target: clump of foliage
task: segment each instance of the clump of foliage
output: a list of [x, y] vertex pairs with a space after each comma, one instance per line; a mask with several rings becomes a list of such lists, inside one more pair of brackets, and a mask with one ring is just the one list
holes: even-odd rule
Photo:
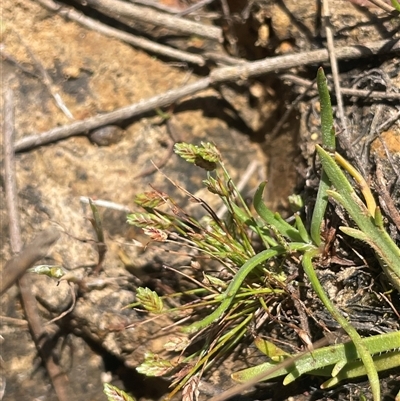
[[[229, 353], [247, 334], [250, 323], [262, 317], [274, 303], [281, 302], [287, 295], [285, 291], [285, 282], [287, 278], [278, 261], [279, 256], [285, 257], [286, 249], [275, 237], [284, 242], [284, 235], [301, 239], [298, 230], [287, 223], [278, 215], [269, 216], [274, 225], [267, 225], [259, 218], [254, 217], [231, 179], [215, 146], [206, 142], [200, 146], [181, 143], [175, 146], [175, 151], [187, 161], [205, 168], [208, 172], [204, 183], [210, 192], [218, 195], [224, 203], [227, 210], [225, 219], [220, 217], [202, 200], [187, 192], [191, 200], [203, 206], [208, 215], [199, 221], [185, 213], [168, 195], [154, 191], [137, 196], [136, 203], [145, 209], [147, 213], [135, 213], [128, 216], [128, 222], [143, 229], [153, 241], [179, 243], [196, 250], [199, 254], [220, 262], [229, 276], [229, 280], [223, 280], [215, 275], [204, 272], [202, 281], [197, 281], [195, 289], [161, 298], [150, 289], [139, 288], [137, 292], [137, 300], [144, 309], [155, 314], [190, 311], [193, 323], [182, 328], [183, 333], [194, 335], [190, 341], [187, 337], [180, 337], [166, 344], [167, 349], [181, 352], [200, 336], [204, 342], [203, 347], [190, 355], [184, 357], [176, 365], [149, 352], [145, 360], [137, 370], [142, 373], [153, 375], [175, 374], [174, 390], [170, 396], [190, 382], [192, 387], [194, 380], [217, 359]], [[191, 301], [176, 308], [168, 309], [162, 299], [174, 297], [181, 299], [184, 295]], [[266, 250], [258, 253], [253, 244], [255, 237], [260, 238]], [[264, 183], [256, 195], [260, 209], [264, 207], [261, 200]], [[308, 246], [298, 242], [293, 248]], [[287, 233], [282, 234], [276, 229], [276, 225]], [[164, 211], [166, 205], [168, 211]]]
[[[396, 289], [400, 291], [400, 250], [384, 229], [382, 216], [366, 183], [358, 172], [335, 151], [335, 138], [331, 104], [324, 74], [321, 68], [318, 73], [318, 85], [321, 103], [321, 123], [323, 146], [315, 147], [322, 166], [321, 180], [310, 227], [306, 228], [300, 213], [295, 213], [292, 223], [288, 223], [278, 214], [267, 208], [262, 199], [265, 183], [260, 184], [253, 198], [254, 214], [249, 208], [232, 180], [216, 147], [208, 142], [199, 146], [183, 143], [175, 144], [175, 152], [185, 160], [206, 170], [207, 176], [203, 182], [209, 191], [219, 196], [227, 210], [222, 218], [201, 199], [185, 191], [189, 198], [203, 207], [207, 216], [199, 220], [194, 218], [181, 209], [171, 197], [155, 190], [137, 196], [136, 201], [146, 211], [129, 215], [128, 222], [143, 229], [152, 241], [182, 244], [213, 260], [218, 261], [228, 274], [228, 280], [204, 271], [202, 281], [192, 278], [195, 287], [185, 292], [161, 297], [147, 288], [137, 289], [137, 305], [154, 314], [187, 315], [180, 323], [182, 334], [166, 344], [166, 350], [178, 352], [179, 358], [168, 359], [149, 353], [137, 370], [147, 375], [171, 377], [173, 389], [167, 399], [181, 390], [189, 398], [197, 393], [197, 385], [203, 373], [221, 358], [229, 354], [251, 330], [270, 317], [275, 306], [289, 296], [288, 281], [284, 266], [295, 264], [303, 269], [313, 289], [331, 315], [341, 326], [351, 339], [351, 343], [321, 348], [316, 360], [312, 353], [291, 356], [268, 342], [257, 340], [258, 347], [271, 358], [271, 362], [233, 375], [236, 380], [245, 381], [250, 379], [263, 380], [286, 374], [285, 383], [289, 383], [304, 373], [323, 374], [331, 378], [322, 386], [327, 387], [345, 379], [367, 374], [375, 401], [380, 400], [380, 387], [377, 371], [400, 365], [400, 333], [396, 332], [363, 339], [327, 296], [314, 270], [325, 256], [324, 241], [321, 232], [329, 197], [344, 209], [352, 219], [351, 226], [339, 227], [343, 233], [366, 243], [372, 248], [387, 277]], [[171, 298], [190, 300], [169, 308]], [[354, 180], [365, 200], [361, 199], [354, 188]], [[196, 343], [201, 345], [189, 352], [191, 344]], [[189, 314], [191, 323], [185, 323]]]

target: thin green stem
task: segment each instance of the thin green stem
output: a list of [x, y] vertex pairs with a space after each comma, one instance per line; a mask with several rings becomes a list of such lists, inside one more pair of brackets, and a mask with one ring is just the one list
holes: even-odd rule
[[[288, 251], [284, 246], [278, 246], [262, 251], [247, 261], [238, 271], [230, 283], [224, 294], [224, 298], [219, 307], [213, 312], [201, 321], [194, 323], [187, 327], [183, 328], [183, 331], [189, 333], [194, 333], [218, 321], [222, 317], [224, 313], [230, 306], [242, 284], [251, 271], [267, 260], [276, 256], [287, 253]], [[291, 243], [289, 246], [289, 251], [304, 251], [310, 248], [310, 245], [302, 243]]]
[[251, 271], [260, 264], [273, 257], [285, 252], [285, 248], [278, 246], [263, 251], [251, 258], [241, 267], [232, 280], [224, 294], [225, 294], [224, 299], [216, 310], [202, 320], [194, 323], [187, 327], [183, 328], [183, 331], [189, 333], [194, 333], [218, 321], [229, 307], [243, 282]]

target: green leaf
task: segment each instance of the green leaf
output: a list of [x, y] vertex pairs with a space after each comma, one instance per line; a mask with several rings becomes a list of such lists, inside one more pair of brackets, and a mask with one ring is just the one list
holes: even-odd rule
[[280, 362], [284, 357], [289, 356], [289, 354], [271, 342], [261, 338], [262, 337], [256, 337], [254, 341], [254, 343], [259, 350], [274, 361], [275, 362]]
[[[280, 376], [285, 375], [284, 384], [286, 385], [291, 383], [303, 374], [309, 374], [327, 376], [332, 376], [332, 368], [339, 375], [344, 378], [347, 373], [347, 366], [352, 369], [351, 363], [356, 361], [361, 364], [359, 352], [352, 341], [347, 343], [337, 344], [315, 349], [311, 352], [305, 352], [289, 356], [281, 363], [271, 362], [267, 362], [260, 365], [237, 372], [231, 375], [235, 381], [244, 382], [256, 378], [260, 381], [267, 380]], [[390, 333], [382, 334], [364, 338], [361, 341], [368, 351], [374, 356], [374, 360], [379, 355], [387, 355], [393, 352], [397, 352], [400, 345], [400, 333], [396, 331]], [[359, 371], [360, 375], [367, 375], [365, 370]], [[383, 370], [380, 366], [376, 366], [378, 370]], [[394, 364], [391, 358], [389, 363]]]
[[333, 113], [329, 91], [326, 78], [324, 71], [322, 67], [319, 67], [317, 75], [317, 83], [320, 101], [321, 113], [321, 125], [322, 141], [324, 148], [331, 151], [335, 151], [336, 147], [335, 140], [335, 134], [333, 126]]
[[301, 237], [303, 242], [308, 243], [312, 242], [311, 241], [306, 228], [299, 214], [297, 212], [295, 215], [296, 226]]
[[371, 355], [365, 344], [356, 330], [346, 319], [332, 302], [325, 292], [316, 274], [312, 261], [313, 258], [319, 255], [319, 251], [315, 250], [309, 250], [303, 255], [302, 264], [305, 272], [310, 281], [313, 288], [324, 305], [334, 319], [340, 324], [343, 329], [349, 336], [353, 342], [356, 349], [360, 356], [370, 383], [374, 401], [380, 401], [380, 391], [379, 378]]
[[161, 313], [164, 311], [164, 307], [162, 299], [158, 295], [157, 293], [153, 291], [148, 288], [139, 287], [136, 292], [137, 299], [147, 311], [154, 313]]
[[282, 219], [278, 214], [274, 213], [267, 208], [264, 203], [262, 197], [266, 182], [262, 182], [259, 186], [254, 196], [253, 203], [255, 209], [259, 215], [267, 224], [267, 225], [272, 226], [280, 232], [280, 234], [294, 241], [298, 242], [302, 242], [302, 238], [298, 230]]
[[313, 241], [318, 247], [322, 243], [321, 234], [321, 228], [322, 222], [324, 218], [326, 209], [328, 202], [328, 198], [327, 191], [330, 187], [330, 183], [327, 174], [323, 170], [318, 190], [316, 201], [313, 212], [312, 216], [311, 221], [310, 233]]
[[200, 146], [184, 143], [178, 143], [174, 145], [174, 150], [176, 154], [177, 154], [185, 160], [190, 163], [192, 163], [208, 171], [212, 171], [216, 169], [217, 163], [221, 161], [221, 156], [217, 149], [213, 144], [206, 142], [202, 142]]
[[138, 372], [147, 376], [162, 376], [170, 372], [175, 366], [169, 361], [161, 358], [155, 354], [151, 352], [147, 352], [145, 355], [145, 359], [143, 363], [136, 368]]
[[342, 206], [343, 206], [357, 225], [359, 230], [349, 230], [345, 228], [344, 231], [357, 238], [361, 239], [367, 243], [373, 248], [386, 275], [398, 291], [400, 291], [400, 250], [388, 234], [379, 223], [379, 219], [375, 222], [375, 216], [371, 215], [366, 206], [357, 195], [344, 174], [331, 156], [321, 147], [317, 146], [317, 151], [321, 159], [323, 167], [336, 190], [337, 191], [327, 191], [328, 195], [337, 201]]
[[391, 3], [394, 8], [398, 11], [400, 12], [400, 3], [396, 0], [391, 0]]
[[97, 208], [90, 198], [89, 199], [89, 204], [92, 212], [93, 218], [94, 219], [90, 219], [91, 222], [94, 229], [96, 233], [98, 242], [103, 243], [104, 243], [104, 236], [101, 218]]
[[151, 192], [146, 192], [136, 195], [134, 201], [136, 204], [144, 208], [148, 208], [153, 209], [164, 204], [165, 204], [166, 200], [169, 199], [168, 195], [163, 193], [160, 193], [156, 191], [149, 191]]
[[[350, 379], [366, 375], [367, 373], [366, 369], [361, 360], [350, 362], [335, 376], [324, 382], [321, 386], [322, 389], [328, 388], [333, 386], [337, 384], [341, 381], [346, 379]], [[387, 352], [380, 355], [374, 356], [373, 360], [375, 368], [378, 372], [394, 368], [400, 366], [400, 350], [394, 350], [396, 351]]]
[[288, 196], [289, 205], [292, 211], [294, 212], [298, 212], [302, 209], [304, 208], [304, 201], [302, 197], [300, 195], [296, 194], [291, 194], [293, 195]]
[[165, 229], [170, 228], [172, 224], [167, 218], [157, 215], [150, 213], [132, 213], [127, 216], [127, 222], [132, 225], [136, 227], [145, 228], [152, 228]]
[[168, 351], [173, 351], [177, 352], [181, 351], [185, 349], [190, 345], [190, 341], [189, 338], [180, 336], [173, 336], [175, 337], [170, 337], [164, 345], [164, 349]]
[[[317, 83], [320, 101], [321, 113], [321, 130], [323, 147], [331, 151], [335, 151], [336, 144], [335, 137], [335, 133], [333, 125], [333, 113], [329, 91], [326, 78], [322, 67], [319, 67], [317, 75]], [[311, 230], [310, 228], [311, 237], [316, 245], [318, 246], [322, 243], [321, 234], [321, 227], [325, 214], [326, 209], [328, 202], [328, 198], [326, 191], [329, 189], [330, 183], [324, 170], [322, 170], [321, 177], [317, 197], [311, 221]]]
[[228, 286], [227, 282], [220, 279], [211, 275], [205, 274], [204, 273], [204, 278], [203, 282], [207, 285], [211, 285], [214, 287], [219, 287], [224, 289]]

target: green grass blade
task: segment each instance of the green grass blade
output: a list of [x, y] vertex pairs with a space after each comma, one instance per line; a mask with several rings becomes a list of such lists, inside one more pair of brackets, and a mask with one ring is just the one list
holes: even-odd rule
[[[242, 382], [250, 380], [264, 372], [264, 376], [259, 380], [268, 380], [280, 376], [287, 375], [284, 382], [288, 384], [292, 382], [303, 374], [316, 374], [316, 372], [323, 373], [323, 375], [330, 376], [334, 365], [335, 369], [339, 364], [343, 365], [343, 369], [337, 370], [336, 374], [345, 377], [348, 363], [359, 360], [360, 356], [356, 348], [352, 342], [341, 344], [336, 344], [321, 348], [317, 348], [311, 352], [306, 352], [299, 356], [298, 353], [290, 358], [293, 362], [287, 365], [287, 358], [284, 363], [268, 362], [233, 373], [232, 378], [237, 381]], [[393, 332], [362, 338], [362, 342], [371, 355], [376, 355], [380, 354], [384, 355], [400, 347], [400, 332]], [[365, 369], [360, 375], [366, 375]], [[323, 369], [330, 367], [327, 371]]]
[[396, 0], [391, 0], [391, 3], [394, 8], [399, 12], [400, 12], [400, 3]]
[[299, 214], [297, 212], [295, 215], [296, 226], [303, 241], [303, 242], [308, 243], [312, 242], [311, 241], [311, 239], [301, 218]]
[[259, 186], [254, 196], [253, 203], [255, 209], [261, 218], [269, 225], [274, 227], [285, 237], [297, 242], [302, 242], [302, 238], [298, 230], [288, 223], [281, 218], [277, 218], [275, 214], [268, 209], [265, 205], [262, 197], [263, 193], [266, 183], [264, 182], [259, 185]]
[[[319, 67], [317, 75], [317, 83], [320, 101], [321, 113], [321, 130], [323, 147], [331, 151], [335, 151], [336, 144], [334, 128], [333, 127], [333, 112], [326, 77], [322, 67]], [[311, 226], [310, 230], [311, 238], [318, 247], [321, 243], [321, 226], [325, 213], [328, 202], [328, 198], [326, 192], [329, 188], [330, 184], [327, 176], [324, 171], [322, 171], [321, 178], [316, 201], [311, 221]]]
[[319, 67], [317, 74], [317, 83], [320, 101], [321, 113], [321, 124], [322, 142], [324, 148], [330, 151], [335, 151], [336, 147], [335, 134], [333, 126], [333, 113], [329, 91], [327, 84], [327, 80], [322, 67]]
[[345, 228], [341, 230], [347, 232], [354, 237], [361, 239], [370, 245], [374, 250], [377, 255], [381, 265], [388, 278], [396, 288], [400, 292], [400, 250], [382, 226], [375, 221], [375, 217], [370, 214], [367, 208], [357, 195], [342, 171], [330, 155], [322, 147], [317, 146], [317, 151], [321, 159], [323, 167], [336, 190], [337, 191], [328, 191], [328, 194], [343, 206], [357, 225], [361, 233], [356, 236], [354, 231], [350, 231]]
[[[341, 370], [337, 376], [331, 378], [322, 384], [321, 387], [323, 389], [331, 387], [337, 384], [341, 381], [347, 379], [351, 379], [362, 376], [366, 375], [366, 371], [365, 367], [361, 361], [353, 361], [348, 364], [345, 369]], [[388, 352], [374, 357], [373, 359], [375, 367], [377, 371], [382, 371], [394, 368], [400, 366], [400, 353], [399, 349], [394, 351]]]
[[318, 246], [322, 243], [321, 234], [321, 226], [325, 213], [328, 202], [328, 198], [327, 191], [330, 187], [330, 183], [328, 177], [323, 170], [318, 190], [317, 197], [311, 221], [310, 233], [313, 241]]
[[362, 339], [358, 333], [350, 323], [345, 319], [326, 294], [319, 281], [313, 266], [312, 259], [318, 255], [318, 251], [305, 251], [302, 262], [304, 270], [314, 290], [323, 303], [326, 308], [332, 316], [341, 326], [346, 332], [352, 340], [363, 363], [370, 383], [374, 401], [380, 401], [380, 387], [378, 374], [372, 357], [365, 344], [363, 344]]

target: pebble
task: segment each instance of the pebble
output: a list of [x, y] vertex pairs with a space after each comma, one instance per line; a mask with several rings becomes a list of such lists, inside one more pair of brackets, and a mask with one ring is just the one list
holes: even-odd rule
[[99, 146], [107, 146], [118, 143], [122, 140], [124, 132], [125, 131], [116, 125], [107, 125], [94, 130], [90, 132], [88, 136], [91, 142]]

